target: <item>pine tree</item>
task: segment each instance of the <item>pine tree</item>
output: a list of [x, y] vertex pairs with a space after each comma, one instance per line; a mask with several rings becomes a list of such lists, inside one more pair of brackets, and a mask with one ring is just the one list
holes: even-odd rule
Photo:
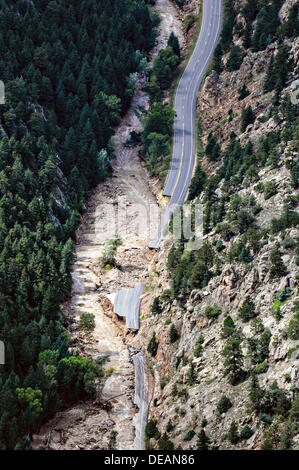
[[198, 450], [202, 451], [209, 450], [209, 445], [211, 441], [210, 440], [203, 429], [201, 429], [201, 430], [198, 437], [197, 444], [197, 450]]
[[274, 64], [274, 56], [272, 55], [270, 60], [265, 79], [263, 89], [264, 93], [266, 93], [273, 90], [273, 89], [275, 85]]
[[281, 254], [278, 247], [271, 251], [270, 258], [271, 263], [270, 272], [270, 280], [278, 279], [286, 275], [287, 271], [282, 259]]
[[172, 343], [176, 342], [179, 338], [180, 337], [178, 332], [174, 324], [171, 324], [170, 330], [169, 333], [169, 338], [171, 343]]
[[227, 341], [225, 346], [223, 350], [223, 355], [225, 359], [224, 364], [224, 375], [228, 377], [229, 384], [235, 385], [242, 379], [244, 375], [243, 364], [243, 355], [241, 349], [241, 343], [242, 341], [238, 332], [235, 332]]
[[243, 109], [242, 114], [241, 130], [242, 134], [246, 129], [248, 125], [253, 123], [255, 119], [255, 116], [251, 107], [251, 106], [248, 107]]
[[242, 305], [239, 311], [239, 315], [242, 320], [242, 321], [246, 322], [255, 317], [257, 314], [254, 303], [251, 298], [250, 296], [247, 296]]
[[171, 47], [172, 48], [174, 53], [179, 57], [181, 56], [179, 41], [176, 35], [172, 32], [171, 31], [170, 37], [169, 37], [167, 45]]
[[239, 89], [239, 98], [237, 99], [242, 100], [245, 98], [250, 94], [248, 89], [246, 85], [247, 84], [243, 84], [242, 88]]
[[158, 343], [156, 339], [156, 335], [154, 331], [151, 339], [148, 344], [147, 349], [147, 351], [152, 355], [150, 356], [155, 357], [157, 353], [159, 343]]
[[234, 421], [232, 421], [228, 434], [228, 438], [232, 444], [237, 444], [239, 440], [238, 427], [236, 422]]

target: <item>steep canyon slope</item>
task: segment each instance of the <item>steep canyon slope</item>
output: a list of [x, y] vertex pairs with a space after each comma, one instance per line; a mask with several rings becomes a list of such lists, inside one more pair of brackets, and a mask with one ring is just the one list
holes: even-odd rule
[[198, 163], [189, 193], [189, 200], [204, 206], [204, 237], [202, 249], [195, 251], [185, 251], [182, 244], [167, 240], [151, 263], [147, 294], [144, 300], [142, 313], [145, 317], [135, 345], [148, 350], [148, 362], [154, 382], [147, 435], [148, 448], [219, 449], [294, 449], [299, 447], [298, 399], [299, 371], [298, 342], [299, 338], [298, 289], [298, 103], [295, 90], [298, 85], [298, 9], [293, 1], [252, 2], [234, 0], [226, 3], [222, 38], [209, 72], [198, 98]]

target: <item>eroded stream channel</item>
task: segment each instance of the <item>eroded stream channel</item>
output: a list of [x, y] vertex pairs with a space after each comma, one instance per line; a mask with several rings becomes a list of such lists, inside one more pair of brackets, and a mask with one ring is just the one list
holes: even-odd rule
[[[105, 380], [100, 399], [111, 404], [111, 410], [101, 409], [94, 403], [78, 405], [59, 413], [45, 426], [34, 440], [34, 448], [59, 449], [107, 449], [112, 433], [117, 432], [115, 447], [121, 450], [143, 448], [142, 427], [146, 421], [146, 410], [139, 410], [140, 402], [135, 384], [134, 362], [143, 375], [144, 357], [131, 357], [128, 349], [131, 334], [121, 322], [117, 323], [109, 314], [109, 300], [118, 289], [134, 287], [137, 282], [145, 282], [148, 275], [148, 265], [152, 255], [147, 246], [150, 239], [150, 234], [147, 229], [137, 234], [134, 222], [134, 214], [125, 220], [125, 233], [121, 232], [123, 243], [118, 252], [117, 259], [124, 270], [111, 269], [102, 273], [98, 261], [101, 254], [102, 244], [107, 235], [107, 227], [103, 227], [103, 212], [107, 204], [112, 205], [117, 201], [125, 206], [140, 204], [158, 209], [153, 182], [149, 183], [149, 176], [141, 164], [138, 155], [138, 147], [128, 148], [123, 145], [129, 136], [131, 130], [141, 130], [142, 126], [134, 110], [140, 106], [148, 108], [147, 96], [138, 88], [135, 94], [131, 108], [116, 131], [115, 136], [116, 157], [113, 176], [96, 188], [87, 204], [87, 209], [77, 233], [76, 260], [73, 271], [73, 284], [71, 300], [63, 307], [75, 326], [83, 311], [95, 314], [96, 327], [92, 341], [86, 345], [85, 351], [90, 357], [109, 356], [109, 361], [104, 365], [109, 376]], [[153, 55], [166, 46], [170, 32], [173, 31], [183, 43], [182, 26], [174, 6], [169, 0], [158, 0], [155, 7], [162, 19], [159, 29], [159, 37]], [[141, 377], [142, 382], [147, 378]]]

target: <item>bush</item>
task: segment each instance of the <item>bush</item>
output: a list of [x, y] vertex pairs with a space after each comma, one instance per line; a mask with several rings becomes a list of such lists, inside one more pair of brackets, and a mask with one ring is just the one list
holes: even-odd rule
[[255, 306], [250, 296], [248, 296], [243, 303], [239, 311], [239, 315], [242, 320], [242, 321], [246, 322], [253, 318], [257, 316], [257, 312], [255, 310]]
[[82, 331], [86, 339], [90, 339], [91, 335], [94, 330], [96, 325], [95, 322], [95, 317], [92, 313], [85, 312], [80, 315], [79, 324], [79, 330]]
[[280, 301], [280, 302], [284, 302], [290, 298], [291, 296], [291, 291], [289, 287], [285, 287], [283, 290], [276, 295], [276, 299]]
[[170, 376], [169, 375], [165, 375], [167, 376], [164, 376], [161, 380], [160, 386], [162, 390], [164, 389], [167, 384], [170, 380]]
[[299, 340], [299, 312], [296, 312], [291, 319], [288, 326], [288, 337], [293, 340]]
[[240, 438], [246, 440], [250, 438], [254, 433], [254, 431], [247, 425], [245, 425], [241, 431], [240, 434]]
[[152, 355], [150, 356], [155, 357], [157, 353], [159, 343], [157, 342], [155, 332], [154, 332], [151, 339], [148, 344], [147, 351]]
[[229, 72], [234, 71], [239, 69], [243, 61], [244, 56], [242, 52], [242, 50], [239, 46], [235, 45], [231, 49], [229, 57], [227, 63], [227, 68]]
[[227, 396], [223, 395], [220, 399], [217, 405], [217, 409], [220, 414], [226, 413], [232, 406], [232, 402], [230, 400]]
[[172, 441], [169, 438], [167, 434], [168, 433], [164, 433], [162, 437], [159, 439], [158, 444], [159, 450], [163, 450], [167, 451], [174, 450], [174, 445]]
[[235, 421], [233, 421], [230, 426], [230, 428], [227, 436], [231, 443], [233, 444], [237, 444], [239, 440], [238, 427]]
[[293, 210], [287, 209], [280, 218], [276, 219], [272, 219], [271, 224], [271, 229], [274, 234], [278, 233], [283, 230], [287, 228], [296, 227], [299, 223], [299, 214]]
[[197, 376], [195, 369], [195, 366], [193, 362], [191, 362], [190, 365], [187, 375], [187, 377], [186, 381], [189, 386], [193, 386], [196, 382]]
[[238, 90], [239, 94], [239, 98], [237, 98], [241, 101], [242, 100], [250, 94], [248, 89], [245, 83], [243, 86], [243, 87]]
[[235, 236], [235, 232], [232, 229], [230, 224], [226, 222], [220, 222], [222, 223], [218, 223], [215, 228], [215, 232], [220, 234], [222, 237], [224, 241], [229, 241], [234, 234]]
[[155, 315], [160, 314], [162, 313], [163, 309], [161, 305], [159, 297], [155, 297], [151, 306], [151, 313]]
[[246, 107], [248, 108], [243, 109], [242, 114], [241, 130], [242, 134], [246, 129], [248, 125], [254, 123], [255, 119], [255, 116], [251, 107], [252, 106]]
[[202, 345], [204, 341], [204, 338], [202, 334], [201, 334], [198, 339], [195, 346], [194, 352], [194, 356], [196, 357], [200, 357], [202, 353], [202, 349], [203, 349]]
[[170, 419], [167, 424], [166, 426], [166, 430], [167, 432], [171, 432], [175, 427], [172, 422], [171, 419]]
[[189, 430], [184, 437], [184, 441], [191, 441], [192, 439], [195, 435], [196, 434], [194, 430], [192, 429], [193, 430]]
[[145, 430], [145, 436], [148, 438], [155, 438], [156, 440], [159, 439], [160, 435], [160, 433], [157, 427], [157, 420], [155, 419], [151, 419], [147, 424]]
[[205, 315], [209, 318], [213, 319], [218, 317], [222, 312], [221, 307], [216, 305], [212, 306], [207, 306], [205, 310]]
[[250, 248], [245, 245], [242, 241], [233, 244], [229, 253], [229, 257], [231, 261], [237, 261], [246, 263], [250, 263], [253, 259], [253, 258], [250, 253]]
[[271, 424], [272, 422], [271, 418], [266, 414], [264, 413], [259, 413], [259, 415], [258, 416], [261, 421], [267, 424]]
[[176, 342], [179, 338], [180, 337], [178, 332], [174, 324], [172, 324], [170, 328], [169, 337], [171, 343], [172, 343]]
[[270, 198], [276, 194], [277, 192], [276, 185], [274, 181], [269, 181], [264, 184], [264, 199], [266, 200]]
[[184, 28], [187, 33], [196, 21], [196, 17], [194, 15], [190, 14], [184, 19]]
[[270, 259], [271, 263], [270, 272], [270, 280], [278, 279], [286, 275], [287, 271], [282, 259], [281, 254], [278, 248], [275, 248], [275, 249], [271, 251]]
[[234, 322], [230, 316], [227, 316], [224, 320], [223, 322], [223, 326], [221, 336], [222, 338], [226, 338], [230, 336], [234, 333], [235, 329], [235, 325]]
[[254, 368], [256, 374], [261, 374], [267, 372], [267, 371], [269, 367], [268, 363], [265, 361], [261, 363], [256, 366], [255, 369]]

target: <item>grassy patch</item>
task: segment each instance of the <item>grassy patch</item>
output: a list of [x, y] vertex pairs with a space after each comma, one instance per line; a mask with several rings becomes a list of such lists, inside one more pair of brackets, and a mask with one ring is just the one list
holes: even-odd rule
[[288, 301], [286, 300], [284, 301], [276, 300], [275, 301], [271, 307], [269, 308], [273, 311], [275, 311], [282, 306]]

